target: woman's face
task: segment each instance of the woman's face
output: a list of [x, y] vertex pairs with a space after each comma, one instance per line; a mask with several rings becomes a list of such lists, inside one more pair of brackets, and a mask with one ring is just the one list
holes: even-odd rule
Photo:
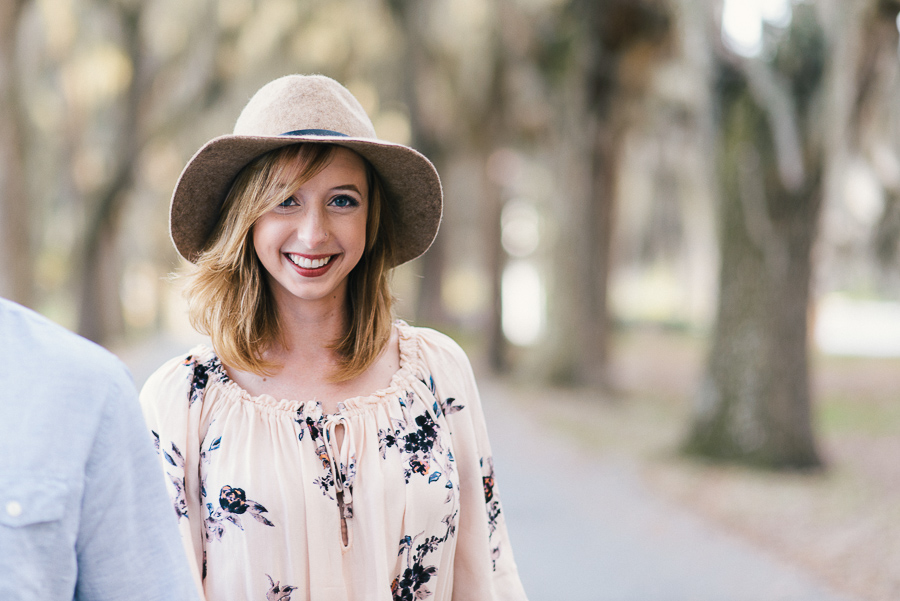
[[337, 147], [329, 164], [314, 177], [302, 185], [295, 194], [257, 220], [252, 229], [254, 249], [266, 271], [279, 307], [286, 307], [285, 303], [324, 301], [344, 303], [347, 293], [347, 277], [359, 261], [365, 249], [369, 194], [364, 160], [351, 150]]

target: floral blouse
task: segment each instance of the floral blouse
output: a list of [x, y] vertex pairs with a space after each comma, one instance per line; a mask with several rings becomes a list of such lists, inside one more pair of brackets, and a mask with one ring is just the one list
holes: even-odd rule
[[[400, 344], [400, 366], [388, 387], [370, 396], [346, 399], [335, 414], [324, 414], [318, 402], [279, 400], [267, 395], [252, 396], [229, 379], [216, 353], [202, 345], [162, 366], [146, 383], [140, 395], [145, 417], [155, 439], [195, 579], [209, 601], [452, 601], [525, 601], [508, 541], [479, 396], [467, 357], [458, 345], [438, 332], [397, 322]], [[343, 441], [338, 445], [335, 428], [344, 427]]]

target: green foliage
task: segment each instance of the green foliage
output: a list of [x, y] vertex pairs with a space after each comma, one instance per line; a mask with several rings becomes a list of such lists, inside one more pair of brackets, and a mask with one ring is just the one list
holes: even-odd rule
[[536, 65], [552, 86], [558, 85], [571, 67], [577, 55], [577, 45], [580, 40], [580, 34], [576, 17], [570, 10], [561, 10], [546, 15], [536, 23], [535, 34], [536, 43], [535, 60]]
[[771, 64], [790, 84], [798, 113], [806, 113], [820, 86], [825, 71], [827, 58], [827, 47], [825, 37], [816, 15], [816, 8], [809, 4], [799, 4], [794, 7], [792, 23], [782, 40], [777, 44], [776, 51]]

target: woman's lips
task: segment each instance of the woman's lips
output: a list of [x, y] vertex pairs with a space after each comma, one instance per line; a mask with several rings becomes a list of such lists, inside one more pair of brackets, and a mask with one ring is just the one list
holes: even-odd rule
[[304, 277], [317, 277], [325, 274], [332, 266], [337, 255], [303, 255], [292, 253], [285, 253], [285, 255], [297, 272]]

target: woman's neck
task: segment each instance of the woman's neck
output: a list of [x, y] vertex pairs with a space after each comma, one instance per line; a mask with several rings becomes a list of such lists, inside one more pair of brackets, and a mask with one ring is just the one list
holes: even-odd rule
[[283, 364], [315, 366], [336, 365], [337, 355], [332, 346], [346, 333], [348, 318], [344, 307], [336, 303], [308, 305], [303, 307], [278, 305], [278, 314], [281, 343], [270, 350], [274, 359]]
[[275, 345], [265, 353], [265, 358], [281, 367], [271, 374], [263, 375], [227, 368], [231, 379], [254, 397], [264, 393], [276, 398], [303, 401], [315, 399], [320, 402], [324, 413], [338, 412], [339, 402], [348, 398], [368, 395], [389, 385], [393, 376], [400, 367], [399, 334], [394, 330], [385, 350], [365, 372], [350, 380], [335, 382], [332, 378], [339, 366], [339, 356], [332, 346], [344, 334], [347, 317], [345, 310], [314, 312], [282, 310], [279, 314], [283, 345]]

